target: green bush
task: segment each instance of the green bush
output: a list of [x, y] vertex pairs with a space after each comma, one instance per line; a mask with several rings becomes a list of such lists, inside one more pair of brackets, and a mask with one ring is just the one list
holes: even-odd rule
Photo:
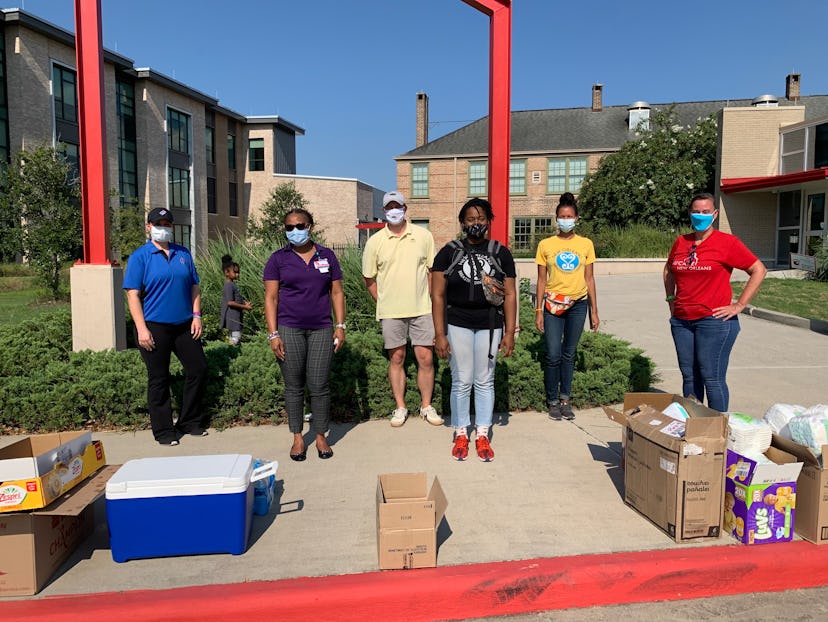
[[828, 281], [828, 237], [824, 237], [819, 244], [817, 244], [814, 250], [816, 270], [813, 276], [814, 280], [825, 282]]

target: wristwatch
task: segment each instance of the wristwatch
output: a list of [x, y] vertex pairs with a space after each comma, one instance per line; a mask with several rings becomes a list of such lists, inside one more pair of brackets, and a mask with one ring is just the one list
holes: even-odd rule
[[346, 330], [346, 324], [344, 323], [337, 323], [334, 328]]

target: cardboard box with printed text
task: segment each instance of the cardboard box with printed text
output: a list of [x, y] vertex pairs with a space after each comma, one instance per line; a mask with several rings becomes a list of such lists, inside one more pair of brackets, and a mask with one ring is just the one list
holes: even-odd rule
[[[804, 464], [797, 480], [796, 519], [794, 530], [799, 536], [816, 544], [828, 544], [828, 469], [824, 468], [820, 459], [810, 449], [774, 433], [772, 445], [794, 456]], [[823, 460], [828, 453], [828, 444], [822, 447]]]
[[380, 569], [422, 568], [436, 566], [437, 552], [437, 530], [447, 508], [447, 499], [436, 476], [429, 490], [426, 473], [379, 474], [376, 494], [378, 560]]

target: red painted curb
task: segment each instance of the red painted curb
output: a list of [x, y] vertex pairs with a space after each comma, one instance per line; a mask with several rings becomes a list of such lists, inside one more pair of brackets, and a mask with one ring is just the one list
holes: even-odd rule
[[450, 620], [592, 606], [687, 599], [743, 593], [782, 591], [828, 585], [828, 550], [804, 541], [751, 547], [739, 545], [588, 555], [361, 574], [171, 589], [73, 595], [1, 603], [3, 622], [36, 619], [40, 622], [73, 622], [83, 618], [124, 622], [248, 619], [307, 620], [331, 616], [339, 622], [355, 622], [378, 617], [388, 622]]

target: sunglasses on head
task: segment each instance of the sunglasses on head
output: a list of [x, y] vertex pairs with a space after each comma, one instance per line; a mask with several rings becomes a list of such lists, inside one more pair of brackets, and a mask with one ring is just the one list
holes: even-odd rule
[[310, 226], [309, 223], [306, 223], [302, 222], [304, 223], [299, 223], [294, 225], [292, 224], [286, 224], [285, 226], [285, 230], [288, 231], [293, 231], [294, 229], [303, 230], [304, 230]]

